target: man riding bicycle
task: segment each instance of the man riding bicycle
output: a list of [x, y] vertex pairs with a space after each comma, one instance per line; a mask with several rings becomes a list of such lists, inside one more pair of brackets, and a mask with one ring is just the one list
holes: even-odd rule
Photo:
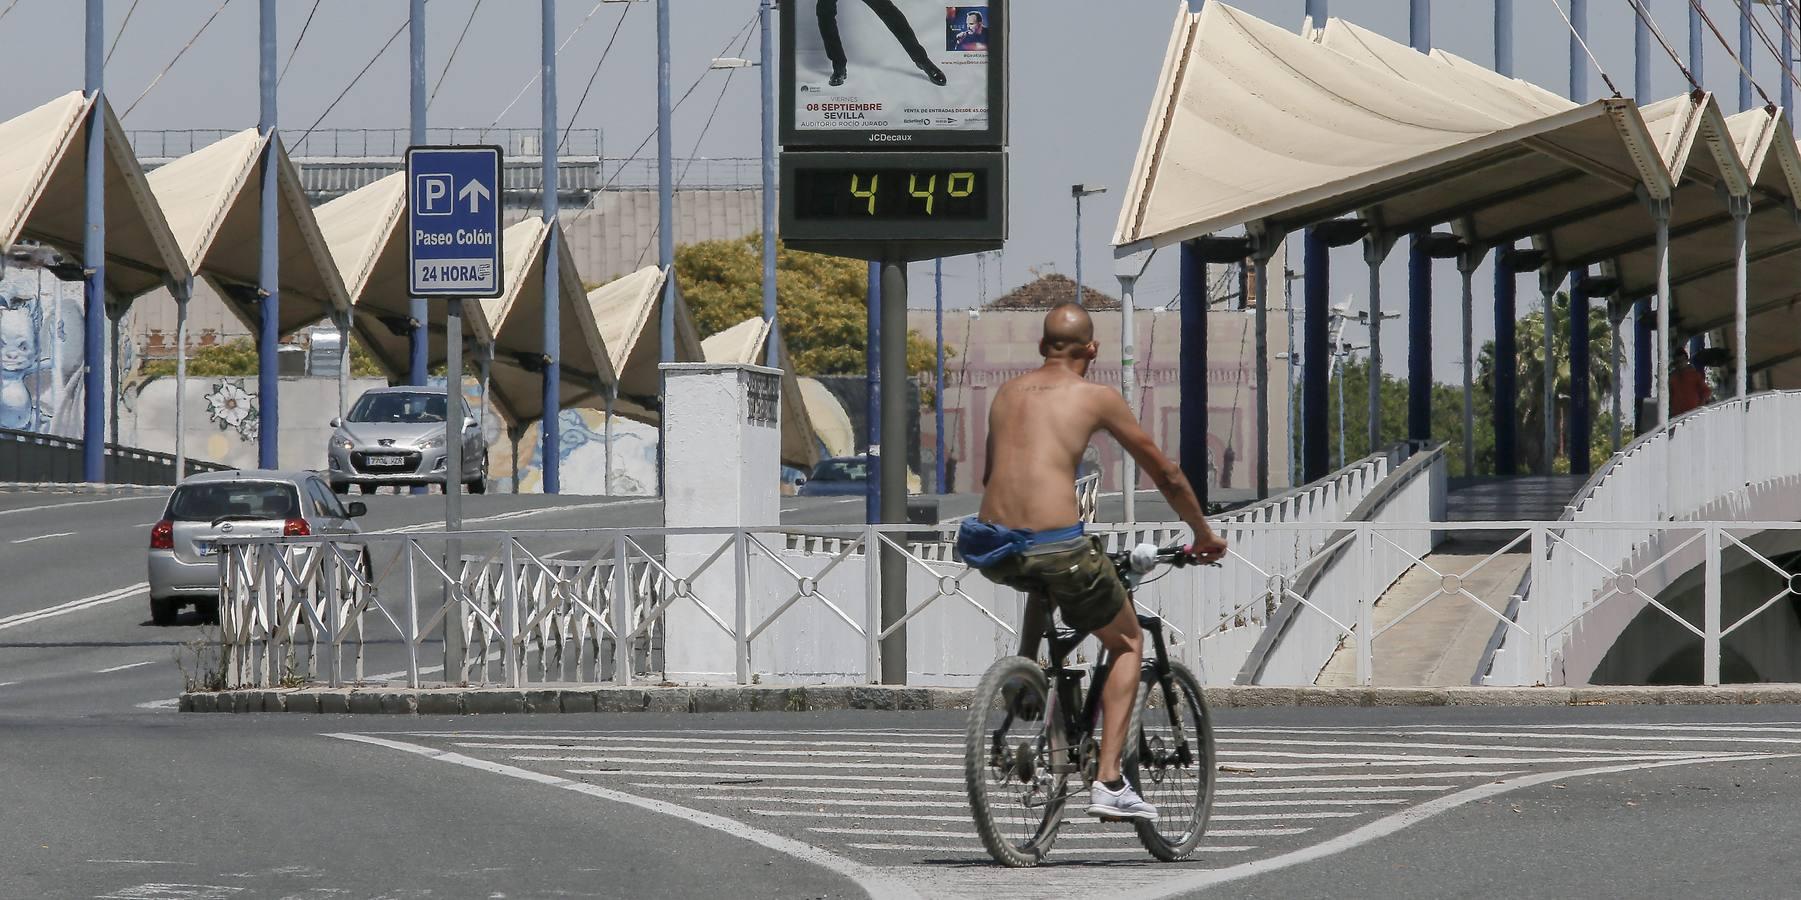
[[1196, 538], [1187, 553], [1197, 562], [1217, 561], [1226, 551], [1226, 542], [1211, 531], [1193, 489], [1179, 468], [1159, 451], [1119, 392], [1084, 379], [1099, 350], [1090, 316], [1082, 306], [1070, 302], [1052, 309], [1046, 316], [1039, 351], [1045, 361], [1039, 369], [1010, 380], [994, 395], [990, 412], [983, 500], [978, 517], [964, 521], [957, 540], [963, 559], [993, 581], [1056, 604], [1067, 626], [1093, 635], [1115, 658], [1101, 694], [1103, 728], [1097, 775], [1087, 813], [1096, 817], [1155, 819], [1158, 813], [1122, 777], [1121, 760], [1126, 724], [1137, 693], [1143, 649], [1142, 632], [1125, 585], [1101, 549], [1100, 538], [1086, 536], [1071, 486], [1084, 451], [1096, 432], [1107, 431], [1143, 467]]

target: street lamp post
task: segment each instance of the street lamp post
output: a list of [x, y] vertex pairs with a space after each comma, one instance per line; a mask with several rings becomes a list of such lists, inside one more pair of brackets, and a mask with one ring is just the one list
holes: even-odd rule
[[1071, 193], [1075, 206], [1075, 293], [1074, 302], [1083, 306], [1083, 279], [1081, 210], [1083, 197], [1107, 192], [1107, 188], [1101, 185], [1085, 184], [1076, 184], [1071, 186]]

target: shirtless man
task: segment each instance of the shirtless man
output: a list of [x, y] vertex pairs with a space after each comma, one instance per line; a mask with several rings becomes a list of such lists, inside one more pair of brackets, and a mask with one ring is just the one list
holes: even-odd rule
[[1092, 633], [1115, 658], [1101, 696], [1103, 725], [1098, 774], [1087, 812], [1095, 817], [1156, 819], [1157, 812], [1121, 776], [1124, 731], [1140, 678], [1143, 637], [1130, 597], [1096, 538], [1085, 536], [1072, 486], [1084, 450], [1098, 431], [1110, 433], [1150, 476], [1196, 537], [1188, 552], [1195, 561], [1212, 562], [1225, 555], [1226, 543], [1211, 530], [1192, 488], [1179, 467], [1161, 453], [1118, 392], [1084, 379], [1099, 350], [1087, 311], [1071, 302], [1048, 312], [1039, 349], [1045, 361], [1041, 368], [1008, 381], [995, 395], [990, 412], [984, 498], [977, 518], [963, 522], [958, 543], [964, 559], [994, 581], [1056, 604], [1067, 626]]

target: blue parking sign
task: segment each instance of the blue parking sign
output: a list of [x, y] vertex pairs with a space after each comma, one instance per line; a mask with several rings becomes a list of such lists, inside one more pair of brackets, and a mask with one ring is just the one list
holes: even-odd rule
[[501, 149], [493, 146], [415, 147], [406, 151], [409, 287], [413, 296], [456, 298], [494, 298], [502, 294]]

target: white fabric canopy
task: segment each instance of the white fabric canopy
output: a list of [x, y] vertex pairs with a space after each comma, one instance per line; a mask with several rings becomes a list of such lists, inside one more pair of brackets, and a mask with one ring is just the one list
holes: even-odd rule
[[542, 219], [533, 217], [518, 222], [503, 232], [505, 294], [498, 298], [478, 301], [465, 306], [479, 305], [484, 321], [492, 324], [493, 334], [477, 336], [494, 347], [495, 356], [491, 372], [493, 398], [516, 425], [540, 419], [544, 413], [541, 366], [548, 349], [560, 360], [560, 401], [564, 408], [582, 407], [600, 409], [616, 380], [615, 369], [603, 343], [565, 240], [556, 240], [559, 257], [560, 346], [545, 348], [543, 321], [548, 229]]
[[[589, 292], [587, 298], [603, 342], [618, 369], [620, 395], [646, 411], [658, 405], [655, 399], [661, 394], [661, 305], [667, 271], [657, 266], [647, 266]], [[676, 323], [675, 362], [699, 362], [704, 360], [702, 344], [689, 311], [677, 291], [675, 317]], [[657, 424], [658, 416], [651, 411], [646, 424]]]
[[[782, 370], [781, 395], [782, 463], [809, 472], [819, 461], [819, 445], [805, 396], [788, 355], [786, 343], [777, 336], [777, 357]], [[770, 332], [769, 321], [759, 316], [751, 318], [705, 339], [702, 343], [705, 362], [762, 365]]]

